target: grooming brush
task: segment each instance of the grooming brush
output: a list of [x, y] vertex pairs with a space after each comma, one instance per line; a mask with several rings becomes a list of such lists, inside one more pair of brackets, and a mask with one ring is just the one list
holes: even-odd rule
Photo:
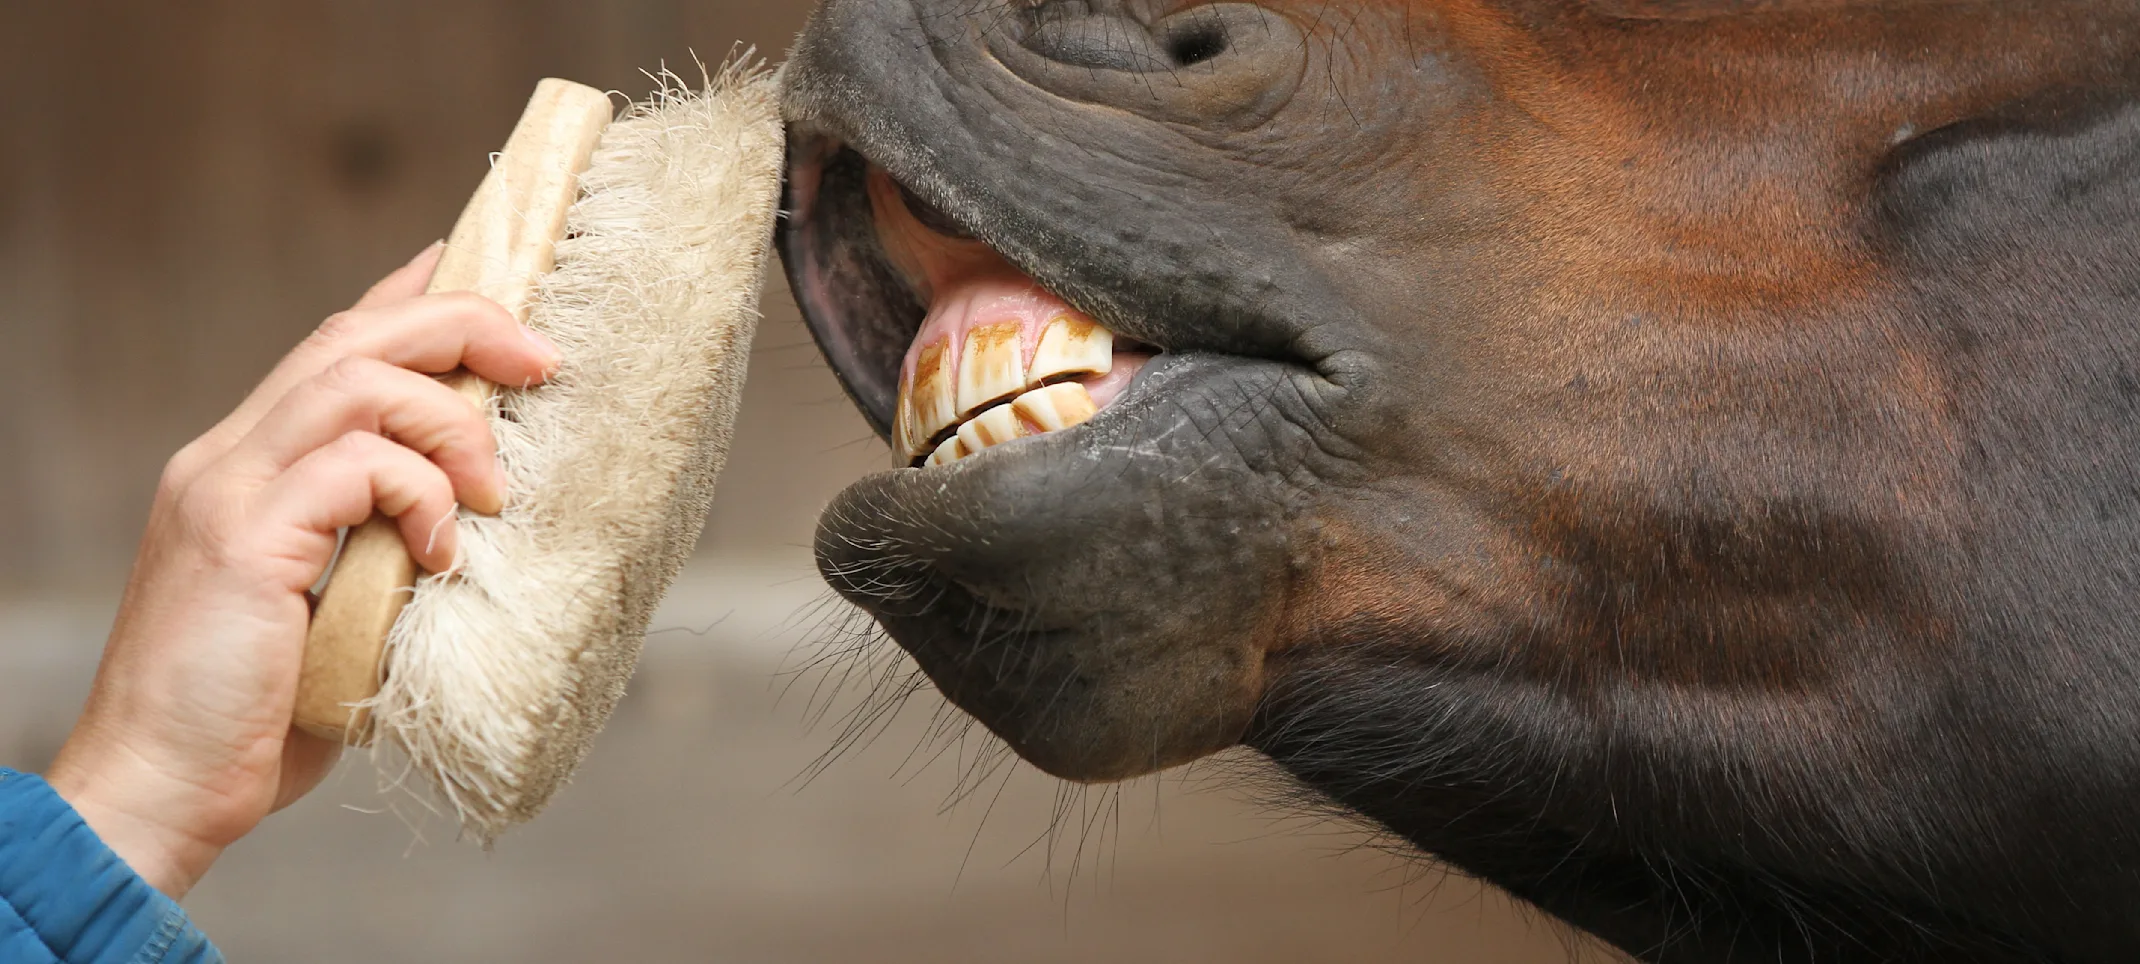
[[784, 147], [776, 86], [764, 72], [731, 66], [696, 93], [672, 83], [616, 120], [606, 94], [565, 80], [544, 80], [448, 239], [430, 291], [476, 291], [497, 301], [558, 345], [564, 359], [554, 377], [538, 388], [495, 387], [464, 371], [446, 379], [489, 413], [508, 483], [508, 507], [495, 517], [462, 513], [459, 559], [450, 572], [419, 576], [390, 519], [376, 518], [350, 532], [314, 615], [303, 663], [296, 723], [310, 733], [355, 744], [383, 743], [400, 750], [455, 808], [465, 831], [487, 844], [508, 827], [533, 817], [569, 777], [624, 691], [655, 608], [694, 547], [732, 436], [777, 205]]

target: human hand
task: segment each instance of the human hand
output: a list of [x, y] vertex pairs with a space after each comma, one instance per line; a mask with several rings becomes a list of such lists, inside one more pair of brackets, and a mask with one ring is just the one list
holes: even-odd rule
[[226, 847], [318, 784], [338, 756], [339, 745], [293, 730], [291, 721], [310, 612], [309, 590], [324, 573], [336, 548], [338, 528], [358, 525], [377, 511], [393, 516], [418, 563], [432, 572], [449, 568], [456, 553], [455, 502], [485, 513], [501, 509], [505, 488], [487, 421], [466, 399], [427, 375], [465, 367], [496, 383], [516, 385], [540, 382], [557, 364], [557, 350], [493, 302], [471, 294], [423, 295], [441, 250], [436, 245], [374, 287], [353, 309], [331, 318], [285, 358], [232, 414], [169, 461], [87, 706], [46, 779], [135, 871], [174, 899], [191, 888]]

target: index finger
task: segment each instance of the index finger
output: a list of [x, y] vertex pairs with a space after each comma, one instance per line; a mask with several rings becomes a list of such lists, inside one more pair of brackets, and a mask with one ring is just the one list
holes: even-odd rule
[[495, 302], [471, 292], [448, 292], [354, 309], [335, 315], [286, 356], [236, 408], [200, 441], [208, 455], [218, 458], [244, 437], [295, 387], [346, 358], [370, 359], [428, 374], [442, 374], [464, 367], [492, 383], [516, 388], [544, 382], [562, 361], [556, 346]]
[[387, 305], [352, 310], [333, 317], [301, 345], [289, 353], [220, 427], [241, 438], [294, 387], [348, 357], [370, 359], [428, 374], [442, 374], [463, 367], [496, 384], [515, 387], [541, 383], [561, 361], [555, 346], [526, 327], [499, 304], [467, 291], [427, 295]]
[[[306, 375], [331, 363], [332, 359], [308, 366], [303, 371], [293, 371], [293, 365], [311, 344], [319, 340], [316, 335], [280, 361], [233, 412], [197, 440], [196, 444], [216, 457], [237, 443], [278, 399]], [[446, 242], [442, 240], [432, 243], [404, 264], [373, 285], [345, 315], [409, 301], [425, 294], [441, 260]]]
[[441, 240], [433, 243], [408, 262], [371, 287], [352, 307], [359, 309], [374, 307], [414, 298], [426, 293], [443, 253], [445, 242]]

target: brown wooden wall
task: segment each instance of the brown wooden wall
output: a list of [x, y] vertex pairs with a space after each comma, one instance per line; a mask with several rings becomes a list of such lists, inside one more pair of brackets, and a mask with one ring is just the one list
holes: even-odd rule
[[[0, 592], [115, 585], [131, 552], [158, 469], [170, 452], [214, 421], [289, 345], [384, 272], [445, 231], [539, 77], [552, 74], [638, 94], [650, 88], [640, 69], [722, 59], [738, 40], [778, 59], [810, 6], [798, 0], [11, 0], [0, 2]], [[881, 457], [814, 359], [784, 293], [773, 290], [735, 461], [714, 520], [713, 541], [747, 545], [806, 542], [816, 506], [844, 480]]]

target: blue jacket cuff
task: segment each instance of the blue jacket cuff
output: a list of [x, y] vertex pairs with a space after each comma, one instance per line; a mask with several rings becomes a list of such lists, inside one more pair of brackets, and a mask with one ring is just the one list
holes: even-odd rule
[[174, 902], [134, 873], [43, 779], [0, 768], [0, 964], [221, 964], [223, 959]]

